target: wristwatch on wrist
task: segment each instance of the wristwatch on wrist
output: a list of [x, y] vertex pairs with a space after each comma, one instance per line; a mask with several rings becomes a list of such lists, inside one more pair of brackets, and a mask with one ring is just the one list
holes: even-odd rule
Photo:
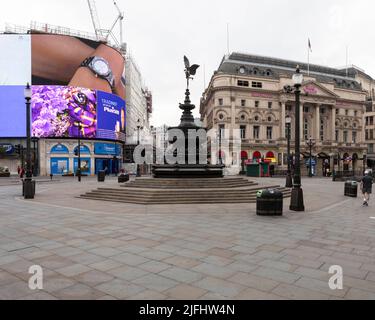
[[81, 64], [80, 67], [86, 67], [90, 69], [95, 75], [96, 77], [100, 77], [108, 82], [113, 92], [115, 85], [114, 77], [112, 71], [108, 62], [103, 58], [96, 56], [92, 56], [94, 57], [89, 57], [84, 60]]

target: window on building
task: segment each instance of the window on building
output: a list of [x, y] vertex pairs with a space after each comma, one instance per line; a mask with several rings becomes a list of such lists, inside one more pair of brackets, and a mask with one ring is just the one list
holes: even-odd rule
[[219, 114], [219, 119], [222, 120], [224, 119], [224, 115], [222, 114], [223, 113]]
[[304, 112], [304, 113], [308, 113], [309, 111], [309, 107], [305, 107], [303, 108]]
[[255, 101], [255, 107], [259, 107], [259, 101]]
[[241, 125], [240, 128], [240, 133], [241, 139], [246, 139], [246, 127], [245, 125]]
[[339, 130], [335, 130], [335, 141], [338, 142], [339, 142]]
[[253, 81], [252, 83], [252, 87], [255, 88], [262, 88], [262, 82], [257, 82]]
[[307, 118], [304, 118], [304, 125], [303, 129], [304, 135], [304, 139], [307, 140], [309, 139], [308, 120]]
[[286, 105], [286, 109], [287, 111], [291, 111], [292, 110], [292, 106], [290, 105]]
[[271, 126], [267, 127], [267, 138], [268, 140], [272, 140], [272, 132], [273, 128], [274, 127]]
[[369, 118], [367, 117], [365, 117], [365, 125], [367, 126], [369, 123]]
[[270, 116], [267, 118], [268, 122], [272, 122], [272, 117]]
[[220, 98], [218, 100], [219, 105], [222, 106], [223, 104], [223, 100], [224, 99]]
[[258, 126], [254, 126], [253, 129], [253, 138], [255, 139], [259, 139], [260, 127]]
[[268, 102], [268, 108], [271, 109], [272, 109], [272, 102]]
[[347, 110], [345, 110], [345, 115], [348, 116], [349, 111]]
[[320, 121], [320, 141], [324, 141], [324, 121], [322, 118]]
[[357, 133], [358, 132], [354, 131], [352, 133], [352, 139], [353, 143], [356, 143], [357, 141]]
[[238, 80], [237, 83], [238, 86], [249, 87], [249, 81], [242, 80]]
[[335, 109], [336, 116], [337, 115], [339, 114], [339, 109]]
[[354, 111], [354, 116], [357, 117], [358, 113], [358, 111]]
[[245, 115], [242, 114], [240, 117], [241, 121], [244, 121], [246, 119]]
[[369, 130], [369, 140], [373, 140], [374, 138], [374, 130]]
[[219, 127], [219, 134], [222, 140], [225, 136], [224, 137], [225, 128], [225, 124], [220, 124]]
[[346, 143], [348, 142], [348, 131], [343, 131], [343, 142]]
[[374, 144], [368, 144], [368, 153], [371, 153], [369, 154], [374, 153]]
[[369, 118], [369, 125], [373, 125], [374, 123], [374, 117], [372, 116], [370, 117]]
[[244, 107], [245, 107], [246, 103], [246, 100], [241, 100], [241, 106]]
[[365, 140], [369, 140], [369, 130], [365, 130]]

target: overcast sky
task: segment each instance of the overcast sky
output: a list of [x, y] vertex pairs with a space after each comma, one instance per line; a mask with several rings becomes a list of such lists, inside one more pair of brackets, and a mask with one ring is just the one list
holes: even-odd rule
[[[310, 62], [335, 67], [344, 67], [346, 62], [346, 46], [349, 47], [349, 62], [363, 69], [375, 78], [375, 63], [374, 20], [375, 4], [373, 0], [256, 0], [233, 0], [229, 1], [217, 0], [118, 0], [118, 5], [125, 13], [124, 33], [126, 42], [142, 73], [146, 84], [153, 92], [154, 110], [151, 123], [155, 125], [167, 124], [178, 125], [181, 112], [178, 108], [178, 103], [182, 102], [185, 87], [183, 59], [185, 53], [191, 62], [202, 65], [191, 87], [193, 104], [196, 104], [195, 116], [199, 116], [199, 100], [204, 88], [204, 68], [207, 84], [227, 50], [227, 23], [229, 23], [229, 38], [230, 50], [302, 61], [307, 61], [307, 39], [311, 38], [312, 51]], [[93, 32], [90, 14], [86, 0], [20, 0], [0, 1], [0, 30], [4, 30], [5, 22], [23, 25], [28, 25], [31, 20]], [[117, 12], [112, 0], [95, 0], [102, 28], [108, 29], [116, 18]]]

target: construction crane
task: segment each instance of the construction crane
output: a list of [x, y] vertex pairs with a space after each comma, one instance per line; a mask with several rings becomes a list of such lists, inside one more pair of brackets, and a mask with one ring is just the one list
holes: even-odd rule
[[[109, 37], [111, 37], [117, 47], [124, 53], [126, 52], [126, 46], [123, 40], [123, 25], [124, 13], [120, 9], [115, 0], [112, 1], [118, 11], [118, 15], [115, 20], [110, 29], [101, 29], [99, 20], [96, 8], [95, 0], [87, 0], [89, 7], [92, 20], [95, 31], [96, 36], [99, 41], [109, 41]], [[117, 23], [119, 23], [120, 29], [120, 41], [118, 41], [113, 31]]]
[[100, 23], [98, 15], [96, 8], [96, 5], [95, 0], [87, 0], [87, 1], [89, 8], [93, 25], [97, 39], [100, 40], [103, 38], [102, 30], [100, 26]]

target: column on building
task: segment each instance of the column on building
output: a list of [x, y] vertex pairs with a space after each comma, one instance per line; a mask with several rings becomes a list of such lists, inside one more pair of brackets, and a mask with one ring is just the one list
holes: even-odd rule
[[316, 142], [319, 142], [320, 140], [320, 105], [318, 104], [316, 105], [315, 114], [315, 136]]
[[285, 125], [286, 110], [286, 106], [285, 102], [282, 101], [281, 104], [281, 110], [280, 115], [281, 119], [280, 124], [281, 122], [280, 130], [281, 130], [280, 134], [280, 138], [284, 139], [286, 138], [285, 133], [286, 132], [285, 128], [286, 124]]
[[337, 142], [339, 141], [335, 141], [335, 135], [336, 123], [335, 125], [336, 119], [336, 110], [335, 106], [332, 106], [331, 113], [331, 139], [333, 142]]
[[303, 136], [304, 128], [304, 105], [301, 100], [300, 107], [300, 120], [299, 118], [300, 122], [300, 139], [301, 141], [304, 140], [304, 134]]

